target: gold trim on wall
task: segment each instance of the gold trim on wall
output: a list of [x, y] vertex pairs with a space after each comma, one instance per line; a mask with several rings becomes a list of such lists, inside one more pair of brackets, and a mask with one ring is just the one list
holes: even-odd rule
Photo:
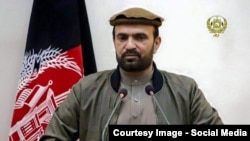
[[220, 34], [224, 33], [225, 29], [226, 31], [227, 25], [227, 21], [224, 17], [216, 15], [215, 16], [211, 16], [207, 21], [207, 27], [210, 32], [211, 33], [212, 33], [214, 37], [219, 37], [220, 35]]

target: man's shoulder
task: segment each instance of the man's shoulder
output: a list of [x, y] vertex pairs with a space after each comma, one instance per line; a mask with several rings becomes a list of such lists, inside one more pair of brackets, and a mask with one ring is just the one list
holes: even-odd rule
[[104, 78], [108, 78], [106, 77], [110, 76], [111, 73], [114, 72], [114, 69], [110, 69], [112, 70], [104, 70], [93, 73], [86, 76], [81, 79], [84, 80], [89, 81], [92, 80], [96, 80]]
[[169, 83], [174, 84], [172, 85], [177, 85], [182, 87], [186, 87], [192, 85], [196, 85], [196, 80], [195, 82], [194, 78], [191, 77], [183, 74], [171, 72], [161, 70], [161, 72], [164, 76], [165, 80]]
[[78, 82], [79, 83], [86, 85], [92, 85], [96, 83], [98, 83], [104, 81], [109, 78], [112, 73], [114, 70], [115, 69], [110, 69], [112, 70], [105, 70], [96, 72], [88, 75], [81, 78]]
[[88, 75], [83, 78], [84, 79], [89, 79], [89, 80], [93, 79], [97, 79], [101, 77], [109, 76], [114, 70], [115, 69], [110, 69], [112, 70], [104, 70], [93, 73]]

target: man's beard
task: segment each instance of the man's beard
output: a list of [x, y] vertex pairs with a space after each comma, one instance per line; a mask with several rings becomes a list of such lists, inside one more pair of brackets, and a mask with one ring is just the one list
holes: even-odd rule
[[[149, 67], [152, 63], [153, 57], [153, 46], [152, 49], [150, 52], [150, 54], [148, 54], [143, 58], [142, 58], [140, 53], [139, 53], [135, 50], [126, 51], [120, 58], [119, 58], [117, 54], [116, 53], [116, 58], [119, 66], [124, 70], [128, 72], [139, 72], [144, 70]], [[128, 59], [124, 58], [128, 55], [131, 55], [136, 56], [138, 57], [133, 57], [132, 59]]]

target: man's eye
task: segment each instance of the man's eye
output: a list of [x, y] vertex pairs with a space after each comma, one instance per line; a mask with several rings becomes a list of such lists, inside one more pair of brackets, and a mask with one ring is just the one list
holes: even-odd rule
[[123, 41], [124, 41], [128, 38], [125, 36], [118, 36], [118, 40]]
[[141, 41], [145, 40], [145, 36], [141, 35], [137, 36], [136, 35], [136, 40]]

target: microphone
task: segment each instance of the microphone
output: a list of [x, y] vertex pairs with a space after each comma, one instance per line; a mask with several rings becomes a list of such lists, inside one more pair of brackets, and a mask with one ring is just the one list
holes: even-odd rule
[[152, 96], [154, 101], [155, 101], [156, 104], [160, 111], [163, 116], [164, 119], [167, 124], [170, 125], [170, 123], [167, 118], [160, 105], [154, 94], [155, 94], [154, 91], [154, 87], [151, 85], [147, 85], [145, 89], [145, 90], [147, 94]]
[[114, 114], [114, 113], [116, 110], [118, 106], [118, 104], [119, 106], [123, 98], [125, 98], [128, 92], [127, 89], [123, 88], [122, 89], [121, 88], [119, 92], [118, 95], [119, 93], [119, 98], [117, 103], [116, 104], [109, 117], [104, 127], [102, 134], [102, 141], [105, 141], [105, 137], [104, 137], [108, 126], [110, 121]]

